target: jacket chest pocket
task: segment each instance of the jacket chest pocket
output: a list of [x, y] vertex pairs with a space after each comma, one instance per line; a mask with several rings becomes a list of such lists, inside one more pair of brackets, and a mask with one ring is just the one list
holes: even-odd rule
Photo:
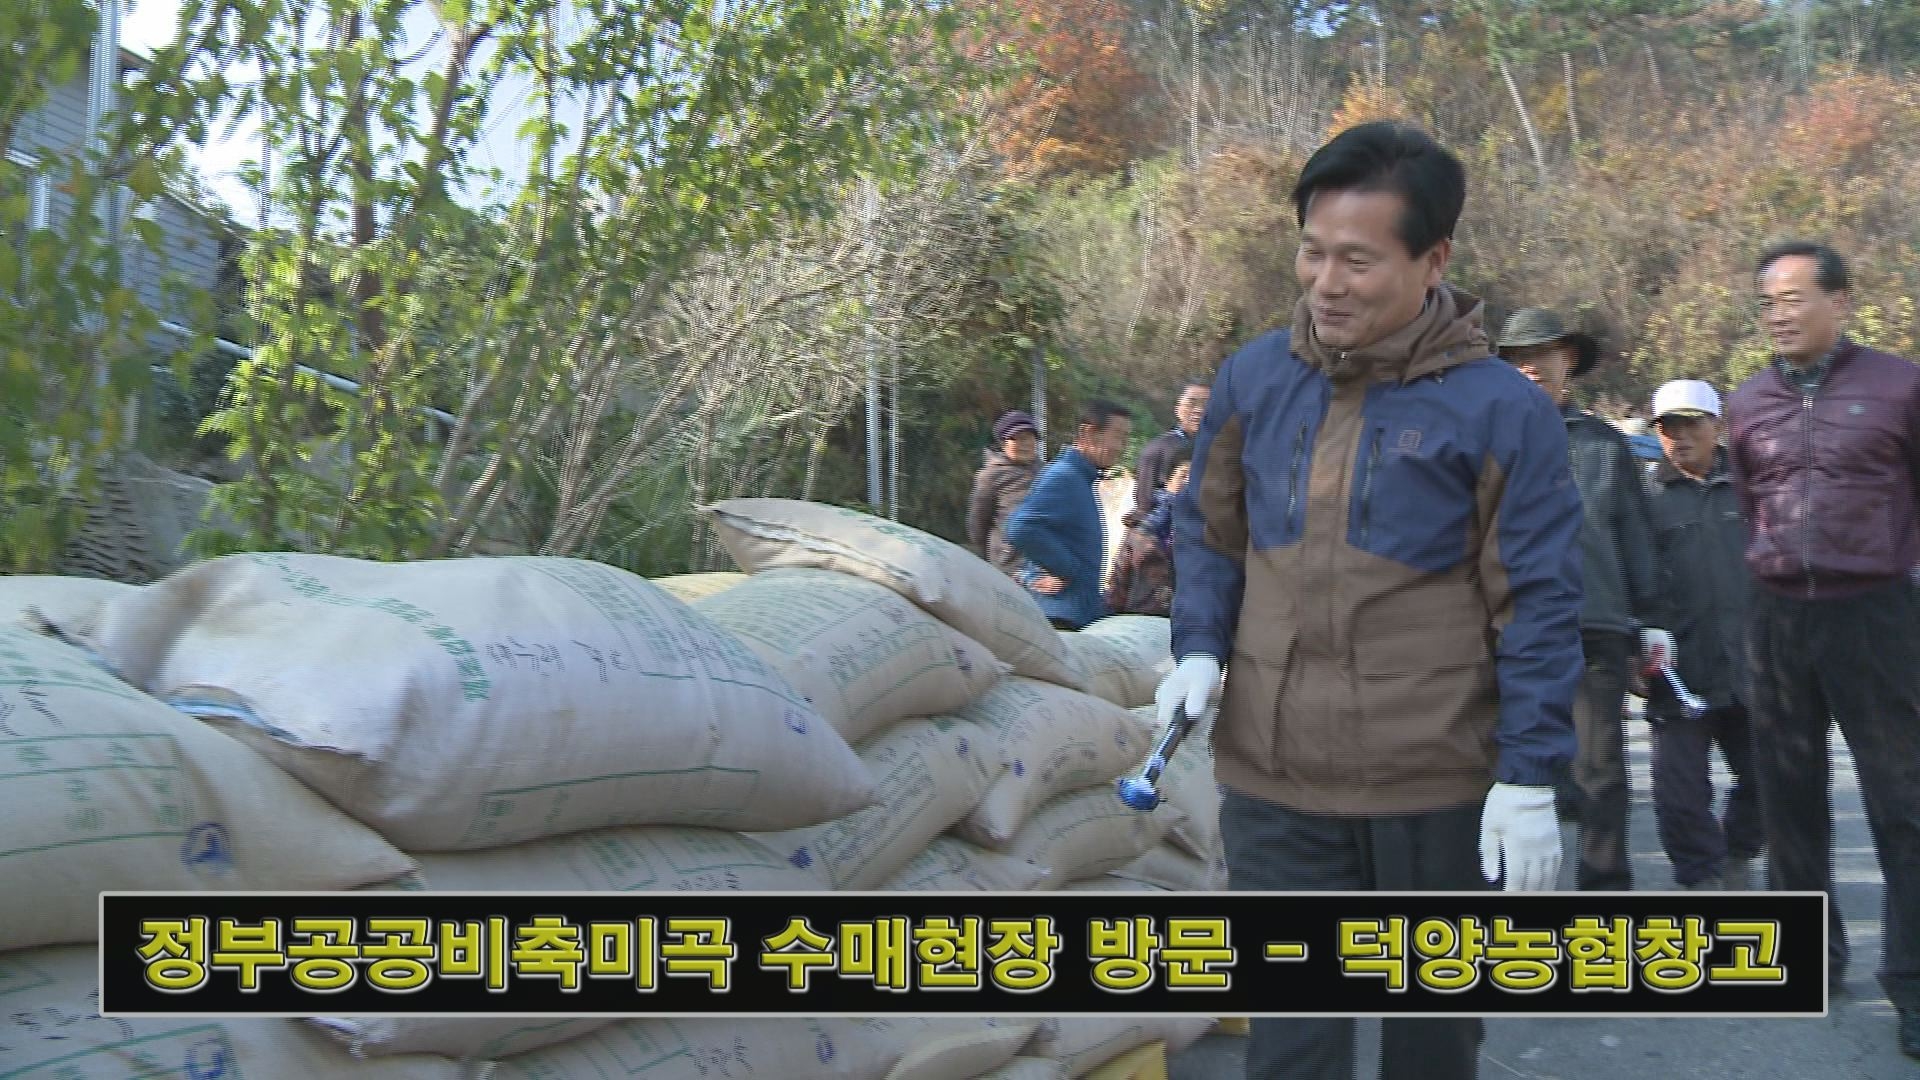
[[1857, 469], [1870, 480], [1876, 480], [1886, 467], [1905, 467], [1905, 416], [1903, 402], [1889, 400], [1836, 397], [1818, 403], [1815, 407], [1813, 432], [1819, 468], [1841, 480]]
[[1318, 425], [1315, 418], [1298, 409], [1251, 426], [1243, 447], [1241, 464], [1244, 480], [1250, 539], [1254, 549], [1266, 549], [1294, 544], [1300, 539], [1307, 507], [1307, 481], [1310, 473], [1312, 444]]
[[1380, 417], [1364, 423], [1356, 456], [1349, 510], [1348, 543], [1360, 550], [1429, 572], [1441, 573], [1460, 563], [1469, 552], [1481, 458], [1449, 423], [1413, 418]]
[[1693, 516], [1657, 516], [1654, 528], [1663, 554], [1669, 550], [1682, 548], [1697, 537], [1702, 527], [1700, 520]]
[[1660, 572], [1667, 588], [1685, 592], [1692, 583], [1688, 568], [1696, 568], [1712, 554], [1701, 549], [1707, 540], [1706, 530], [1701, 521], [1691, 516], [1665, 516], [1656, 511], [1654, 529]]

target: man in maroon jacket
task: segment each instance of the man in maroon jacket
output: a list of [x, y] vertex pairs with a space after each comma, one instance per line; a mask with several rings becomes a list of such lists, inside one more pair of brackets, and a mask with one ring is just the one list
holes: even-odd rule
[[[1759, 314], [1777, 354], [1774, 362], [1740, 387], [1727, 402], [1733, 479], [1751, 527], [1745, 560], [1756, 581], [1747, 630], [1746, 663], [1772, 888], [1833, 892], [1828, 730], [1836, 719], [1853, 755], [1886, 889], [1882, 985], [1898, 1012], [1901, 1050], [1920, 1059], [1920, 589], [1909, 572], [1920, 560], [1920, 366], [1861, 346], [1842, 333], [1851, 302], [1846, 263], [1826, 246], [1793, 242], [1769, 249], [1758, 263]], [[1830, 909], [1830, 982], [1842, 988], [1849, 952], [1837, 904]]]

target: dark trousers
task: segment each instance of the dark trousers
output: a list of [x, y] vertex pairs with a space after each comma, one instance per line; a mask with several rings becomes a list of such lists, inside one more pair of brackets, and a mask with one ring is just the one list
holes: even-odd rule
[[1575, 887], [1582, 891], [1629, 891], [1633, 888], [1627, 834], [1630, 793], [1626, 762], [1625, 706], [1630, 664], [1638, 650], [1628, 635], [1605, 632], [1584, 632], [1582, 637], [1585, 660], [1584, 676], [1573, 709], [1579, 749], [1557, 797], [1560, 817], [1580, 824]]
[[[1850, 749], [1885, 885], [1881, 982], [1891, 1002], [1903, 1008], [1920, 1008], [1920, 590], [1904, 583], [1855, 597], [1807, 601], [1756, 590], [1748, 625], [1747, 658], [1748, 691], [1772, 889], [1834, 891], [1829, 732], [1836, 719]], [[1844, 969], [1849, 951], [1837, 902], [1830, 905], [1830, 964]]]
[[[1478, 856], [1482, 803], [1422, 814], [1375, 818], [1326, 817], [1306, 814], [1231, 790], [1222, 800], [1221, 829], [1232, 889], [1238, 891], [1343, 891], [1486, 890]], [[1355, 1027], [1351, 1018], [1253, 1019], [1246, 1059], [1246, 1080], [1351, 1080], [1354, 1071]], [[1476, 1077], [1484, 1025], [1479, 1018], [1389, 1019], [1382, 1020], [1381, 1080], [1471, 1080]]]
[[[1653, 725], [1652, 796], [1661, 843], [1673, 866], [1675, 880], [1684, 887], [1723, 875], [1727, 859], [1753, 859], [1765, 845], [1753, 769], [1751, 732], [1746, 711], [1740, 704], [1714, 708], [1695, 720], [1675, 716]], [[1710, 750], [1718, 744], [1735, 781], [1727, 800], [1724, 820], [1715, 816]]]

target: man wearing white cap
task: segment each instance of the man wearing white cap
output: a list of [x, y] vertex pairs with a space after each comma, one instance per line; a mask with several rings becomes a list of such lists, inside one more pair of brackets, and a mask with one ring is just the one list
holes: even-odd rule
[[[1742, 558], [1747, 538], [1743, 513], [1728, 472], [1726, 452], [1720, 446], [1722, 406], [1718, 393], [1706, 382], [1685, 379], [1662, 385], [1654, 396], [1651, 410], [1665, 459], [1650, 476], [1649, 489], [1660, 566], [1677, 644], [1681, 680], [1712, 707], [1702, 717], [1686, 718], [1661, 694], [1649, 700], [1648, 720], [1654, 725], [1653, 800], [1660, 838], [1680, 887], [1692, 890], [1751, 889], [1751, 863], [1763, 846], [1764, 832], [1752, 775], [1752, 746], [1747, 714], [1736, 690], [1750, 581]], [[1723, 820], [1714, 816], [1709, 752], [1717, 743], [1735, 779]]]

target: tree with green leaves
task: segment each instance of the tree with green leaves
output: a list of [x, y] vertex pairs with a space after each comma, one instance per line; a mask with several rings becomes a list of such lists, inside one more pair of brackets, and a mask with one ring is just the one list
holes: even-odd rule
[[[256, 352], [233, 371], [224, 408], [210, 419], [249, 471], [215, 498], [240, 533], [202, 535], [202, 551], [284, 546], [387, 559], [468, 552], [522, 484], [543, 476], [547, 494], [535, 550], [566, 555], [588, 547], [615, 503], [647, 474], [676, 466], [681, 433], [704, 422], [701, 400], [743, 337], [765, 331], [771, 311], [750, 306], [734, 318], [686, 319], [718, 257], [750, 250], [833, 215], [864, 180], [883, 193], [916, 175], [951, 123], [951, 96], [972, 81], [952, 48], [961, 26], [949, 4], [912, 0], [188, 0], [175, 44], [159, 51], [135, 95], [145, 122], [199, 140], [236, 117], [262, 124], [266, 166], [253, 175], [275, 229], [247, 254]], [[488, 128], [515, 120], [522, 163], [510, 172], [482, 167], [475, 152]], [[314, 373], [336, 373], [359, 384], [351, 391]]]
[[27, 146], [22, 138], [31, 117], [58, 87], [86, 78], [99, 15], [91, 0], [30, 0], [0, 7], [0, 123], [0, 571], [45, 572], [54, 568], [93, 488], [99, 467], [120, 444], [128, 402], [144, 383], [149, 365], [167, 355], [153, 345], [158, 320], [120, 276], [124, 248], [115, 241], [122, 221], [133, 242], [158, 251], [162, 241], [157, 224], [131, 213], [161, 195], [173, 160], [128, 138], [126, 131], [103, 124], [91, 146]]

